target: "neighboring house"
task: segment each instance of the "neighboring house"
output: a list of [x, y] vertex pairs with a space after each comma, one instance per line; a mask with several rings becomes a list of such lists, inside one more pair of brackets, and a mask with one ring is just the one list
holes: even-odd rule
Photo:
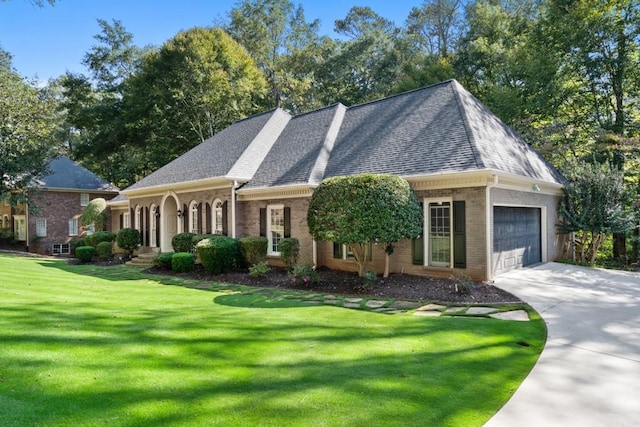
[[[308, 231], [306, 219], [308, 204], [314, 189], [323, 178], [362, 173], [388, 173], [400, 175], [410, 182], [424, 208], [424, 235], [418, 239], [398, 242], [391, 260], [391, 272], [445, 276], [461, 273], [483, 281], [510, 269], [557, 259], [563, 250], [563, 242], [556, 230], [558, 204], [564, 179], [555, 169], [457, 82], [454, 80], [349, 108], [339, 104], [295, 116], [278, 109], [239, 121], [123, 191], [110, 205], [114, 216], [113, 232], [123, 227], [134, 227], [142, 232], [142, 250], [171, 251], [171, 238], [179, 232], [218, 233], [235, 237], [263, 235], [269, 239], [268, 254], [272, 263], [277, 265], [280, 239], [291, 236], [300, 240], [300, 261], [337, 269], [355, 270], [355, 263], [346, 247], [328, 242], [314, 241]], [[374, 248], [371, 267], [380, 273], [384, 267], [384, 249], [381, 245]]]
[[[3, 227], [10, 228], [14, 239], [22, 248], [34, 252], [57, 255], [66, 255], [70, 253], [69, 241], [93, 231], [90, 226], [85, 230], [79, 222], [84, 208], [93, 198], [102, 198], [109, 200], [118, 194], [119, 189], [66, 157], [60, 156], [49, 162], [47, 167], [48, 173], [38, 178], [35, 183], [37, 189], [32, 199], [34, 213], [22, 206], [12, 209], [6, 206], [1, 211]], [[109, 220], [107, 228], [111, 229]]]

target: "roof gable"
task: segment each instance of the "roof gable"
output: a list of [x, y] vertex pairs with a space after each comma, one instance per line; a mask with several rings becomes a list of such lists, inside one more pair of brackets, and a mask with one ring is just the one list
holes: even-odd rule
[[37, 186], [52, 189], [65, 189], [76, 190], [99, 191], [117, 192], [119, 189], [67, 157], [63, 156], [59, 156], [49, 162], [47, 166], [48, 172], [37, 178]]

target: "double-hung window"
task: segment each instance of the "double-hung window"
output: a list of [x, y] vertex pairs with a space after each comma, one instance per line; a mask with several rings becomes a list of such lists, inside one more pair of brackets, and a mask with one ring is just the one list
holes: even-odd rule
[[280, 255], [280, 241], [284, 238], [285, 230], [284, 205], [269, 205], [267, 208], [267, 227], [268, 249], [268, 254], [278, 256]]
[[223, 203], [219, 200], [215, 200], [213, 204], [213, 211], [212, 215], [213, 223], [213, 234], [223, 234], [224, 230], [223, 221]]
[[47, 223], [46, 219], [42, 218], [38, 218], [37, 220], [36, 218], [36, 236], [39, 237], [46, 237], [47, 233]]
[[80, 196], [80, 205], [83, 207], [87, 206], [89, 203], [89, 194], [87, 193], [81, 193]]
[[77, 236], [78, 234], [78, 220], [77, 218], [73, 218], [69, 220], [69, 236]]

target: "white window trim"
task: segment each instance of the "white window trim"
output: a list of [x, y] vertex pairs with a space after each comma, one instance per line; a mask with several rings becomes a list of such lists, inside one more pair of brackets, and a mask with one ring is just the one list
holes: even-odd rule
[[[215, 199], [212, 204], [211, 214], [212, 218], [211, 217], [212, 230], [211, 230], [213, 234], [222, 234], [224, 229], [224, 225], [222, 224], [222, 220], [223, 216], [222, 211], [223, 202], [219, 199]], [[217, 215], [219, 211], [221, 219], [220, 224], [218, 224]]]
[[139, 205], [135, 209], [135, 216], [134, 221], [135, 229], [139, 231], [141, 231], [142, 215], [142, 209]]
[[69, 227], [68, 232], [69, 230], [69, 236], [78, 236], [78, 219], [76, 218], [71, 218], [68, 223]]
[[130, 214], [131, 213], [127, 212], [123, 214], [123, 228], [131, 228], [131, 221]]
[[46, 218], [38, 218], [35, 220], [36, 226], [36, 236], [39, 237], [46, 237], [47, 235], [47, 222]]
[[198, 227], [199, 218], [198, 207], [198, 202], [192, 200], [189, 205], [188, 211], [189, 219], [189, 224], [190, 232], [194, 234], [200, 234]]
[[53, 244], [52, 247], [52, 254], [55, 255], [63, 255], [70, 254], [70, 246], [67, 242], [66, 244]]
[[[272, 250], [273, 246], [271, 214], [272, 210], [282, 210], [283, 221], [284, 219], [284, 204], [277, 204], [275, 205], [267, 205], [267, 219], [266, 217], [267, 225], [267, 230], [268, 246], [268, 250], [267, 254], [270, 256], [280, 256], [281, 254], [278, 250], [278, 252]], [[284, 237], [284, 225], [283, 223], [282, 240]]]
[[87, 206], [90, 200], [90, 196], [89, 193], [81, 193], [80, 196], [80, 206], [85, 207]]
[[[424, 253], [424, 266], [440, 268], [453, 268], [453, 258], [454, 260], [453, 251], [453, 219], [454, 215], [453, 210], [453, 197], [441, 197], [439, 198], [424, 198], [423, 202], [424, 232]], [[431, 256], [430, 249], [431, 251], [430, 226], [431, 221], [430, 210], [430, 204], [440, 204], [449, 203], [450, 214], [449, 215], [449, 241], [450, 245], [449, 260], [449, 265], [433, 264], [430, 262]]]

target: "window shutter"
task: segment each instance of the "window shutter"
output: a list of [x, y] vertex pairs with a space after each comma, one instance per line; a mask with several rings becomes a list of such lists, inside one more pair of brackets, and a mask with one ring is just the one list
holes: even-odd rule
[[465, 213], [465, 201], [453, 201], [453, 213], [454, 217], [453, 226], [454, 250], [454, 268], [466, 268], [466, 244], [465, 221], [466, 216]]
[[205, 233], [208, 234], [212, 234], [212, 211], [210, 203], [206, 203], [205, 208], [205, 220], [206, 228]]
[[[227, 211], [228, 207], [228, 201], [225, 201], [222, 205], [222, 234], [226, 236], [228, 236], [228, 215]], [[266, 225], [266, 209], [265, 211], [265, 227]], [[266, 236], [266, 231], [265, 234]]]
[[284, 237], [286, 238], [290, 238], [291, 236], [291, 208], [289, 207], [284, 207]]
[[130, 209], [130, 228], [136, 228], [135, 225], [135, 211], [132, 207], [132, 209]]
[[[412, 239], [412, 265], [424, 265], [424, 233], [425, 229], [424, 224], [424, 218], [422, 222], [422, 227], [421, 236], [415, 239]], [[422, 202], [420, 202], [420, 207], [422, 212], [424, 212], [424, 206]]]
[[260, 236], [265, 237], [266, 237], [267, 231], [267, 223], [266, 225], [267, 215], [266, 208], [260, 208]]
[[198, 233], [203, 233], [203, 226], [202, 228], [203, 223], [202, 212], [203, 214], [202, 203], [199, 203], [197, 206], [198, 218], [198, 222], [197, 227]]
[[337, 259], [342, 259], [343, 257], [343, 245], [335, 242], [333, 244], [333, 257]]
[[145, 240], [145, 246], [149, 246], [150, 244], [150, 223], [151, 225], [150, 216], [150, 212], [149, 207], [145, 207], [145, 226], [144, 230]]
[[120, 226], [119, 229], [123, 229], [124, 227], [124, 214], [120, 214], [119, 217], [119, 222]]
[[183, 210], [182, 208], [183, 216], [183, 232], [189, 232], [189, 218], [190, 214], [189, 213], [189, 209], [187, 205], [183, 205]]

